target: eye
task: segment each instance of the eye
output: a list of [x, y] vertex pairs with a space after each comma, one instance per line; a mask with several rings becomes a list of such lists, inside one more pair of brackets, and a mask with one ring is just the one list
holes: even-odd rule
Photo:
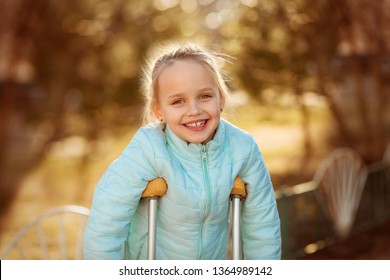
[[176, 99], [178, 100], [174, 100], [171, 104], [172, 105], [179, 105], [184, 103], [184, 100], [182, 99]]
[[206, 93], [207, 94], [202, 94], [199, 98], [202, 100], [206, 100], [210, 98], [212, 98], [212, 94], [208, 94]]

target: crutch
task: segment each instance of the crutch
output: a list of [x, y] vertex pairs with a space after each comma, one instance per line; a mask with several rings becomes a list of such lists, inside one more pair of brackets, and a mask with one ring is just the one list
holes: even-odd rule
[[156, 219], [158, 199], [166, 193], [167, 189], [167, 184], [163, 178], [156, 178], [148, 183], [148, 184], [141, 197], [149, 199], [148, 220], [148, 243], [147, 260], [154, 260], [156, 257]]
[[234, 181], [233, 188], [230, 195], [232, 203], [232, 260], [238, 260], [242, 259], [242, 250], [241, 227], [241, 206], [242, 200], [244, 200], [247, 194], [244, 181], [240, 177], [236, 177]]

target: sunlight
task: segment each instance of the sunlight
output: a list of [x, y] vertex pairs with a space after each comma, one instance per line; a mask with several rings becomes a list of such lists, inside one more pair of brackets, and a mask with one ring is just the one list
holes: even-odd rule
[[241, 0], [241, 2], [242, 4], [252, 8], [256, 6], [257, 6], [258, 2], [257, 0]]
[[198, 7], [198, 5], [197, 1], [193, 0], [182, 0], [180, 6], [183, 11], [187, 13], [192, 13], [196, 11]]
[[155, 8], [161, 11], [164, 11], [174, 7], [178, 5], [179, 1], [180, 0], [154, 0], [154, 4]]
[[220, 14], [221, 13], [214, 12], [212, 12], [208, 14], [206, 18], [206, 22], [207, 26], [211, 29], [216, 29], [221, 26], [222, 22], [222, 18]]

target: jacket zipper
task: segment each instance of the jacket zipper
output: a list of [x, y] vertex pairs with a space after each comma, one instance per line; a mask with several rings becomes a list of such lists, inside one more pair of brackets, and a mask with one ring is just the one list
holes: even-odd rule
[[204, 229], [205, 219], [208, 217], [210, 209], [211, 196], [210, 191], [211, 187], [211, 183], [210, 178], [208, 166], [208, 157], [206, 145], [202, 145], [201, 148], [201, 154], [202, 168], [204, 177], [206, 196], [206, 202], [204, 214], [204, 218], [201, 224], [200, 243], [200, 248], [199, 252], [198, 259], [201, 259], [203, 255], [203, 249]]

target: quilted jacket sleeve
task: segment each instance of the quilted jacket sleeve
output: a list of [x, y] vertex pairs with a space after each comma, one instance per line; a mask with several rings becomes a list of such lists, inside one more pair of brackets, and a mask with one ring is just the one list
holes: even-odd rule
[[122, 246], [127, 237], [128, 232], [131, 219], [137, 208], [142, 193], [146, 186], [147, 182], [155, 178], [153, 155], [153, 150], [149, 140], [145, 132], [140, 129], [118, 159], [113, 162], [102, 177], [97, 186], [94, 193], [90, 215], [84, 236], [84, 259], [122, 259]]
[[261, 154], [255, 141], [253, 140], [251, 148], [251, 152], [242, 178], [246, 183], [247, 193], [247, 197], [243, 204], [242, 215], [242, 227], [243, 251], [245, 259], [281, 259], [281, 253], [280, 222], [273, 188], [268, 171], [265, 165]]

